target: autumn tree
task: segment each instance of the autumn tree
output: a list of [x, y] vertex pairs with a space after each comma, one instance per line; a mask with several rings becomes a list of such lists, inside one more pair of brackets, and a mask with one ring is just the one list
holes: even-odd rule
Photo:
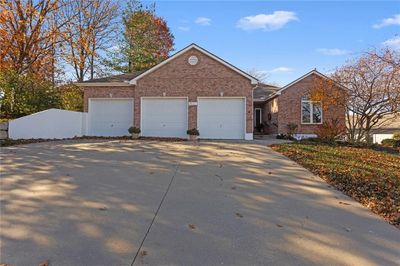
[[60, 105], [62, 109], [73, 111], [83, 112], [83, 102], [84, 104], [83, 95], [83, 89], [73, 84], [66, 84], [64, 85], [63, 85], [58, 88], [60, 97]]
[[60, 42], [59, 36], [60, 30], [64, 25], [66, 21], [56, 19], [57, 13], [62, 6], [58, 0], [0, 0], [0, 71], [4, 71], [11, 70], [18, 74], [28, 74], [50, 79], [54, 77], [55, 65], [55, 51], [56, 47]]
[[59, 90], [55, 87], [53, 85], [51, 81], [43, 79], [33, 74], [26, 74], [22, 75], [11, 70], [0, 72], [0, 118], [13, 119], [51, 108], [58, 108], [60, 105], [60, 99]]
[[65, 44], [62, 46], [61, 55], [66, 62], [73, 67], [75, 77], [78, 81], [82, 81], [87, 77], [93, 80], [97, 68], [99, 70], [101, 59], [100, 52], [111, 47], [116, 36], [116, 20], [118, 13], [118, 6], [113, 0], [61, 0], [64, 4], [59, 16], [66, 20], [70, 18], [63, 28], [62, 37]]
[[[341, 101], [345, 104], [347, 134], [349, 141], [356, 142], [366, 141], [371, 143], [371, 130], [379, 127], [394, 115], [399, 115], [400, 109], [400, 64], [400, 55], [397, 51], [386, 49], [384, 50], [365, 53], [357, 59], [336, 70], [332, 77], [335, 81], [343, 86], [346, 90], [345, 101]], [[329, 84], [315, 87], [312, 92], [314, 99], [324, 99], [325, 104], [332, 105], [341, 104], [337, 95], [331, 93], [329, 89]]]
[[128, 72], [144, 70], [148, 69], [166, 59], [171, 51], [173, 50], [174, 38], [165, 20], [155, 14], [155, 9], [154, 5], [147, 7], [143, 7], [139, 1], [134, 1], [128, 4], [128, 9], [124, 11], [123, 22], [124, 27], [122, 36], [123, 37], [118, 46], [111, 55], [111, 59], [107, 63], [115, 70], [123, 72]]

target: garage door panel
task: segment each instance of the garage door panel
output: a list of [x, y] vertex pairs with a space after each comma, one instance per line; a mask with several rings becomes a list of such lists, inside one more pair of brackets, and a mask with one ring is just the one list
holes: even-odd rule
[[128, 135], [128, 128], [133, 125], [133, 99], [90, 99], [89, 104], [89, 112], [90, 122], [89, 135], [96, 136], [123, 136]]
[[244, 99], [236, 98], [213, 99], [215, 98], [206, 99], [198, 98], [198, 126], [201, 138], [220, 139], [244, 139], [244, 124], [245, 108]]
[[187, 99], [173, 98], [142, 98], [142, 105], [141, 119], [142, 123], [142, 136], [167, 137], [177, 137], [186, 138], [187, 122]]

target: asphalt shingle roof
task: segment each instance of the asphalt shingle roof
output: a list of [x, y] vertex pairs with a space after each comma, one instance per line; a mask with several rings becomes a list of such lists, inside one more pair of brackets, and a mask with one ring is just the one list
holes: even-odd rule
[[102, 78], [93, 79], [82, 82], [83, 83], [93, 83], [112, 82], [122, 82], [129, 81], [134, 78], [138, 76], [144, 72], [145, 71], [135, 71], [137, 72], [121, 74], [117, 75], [110, 76]]

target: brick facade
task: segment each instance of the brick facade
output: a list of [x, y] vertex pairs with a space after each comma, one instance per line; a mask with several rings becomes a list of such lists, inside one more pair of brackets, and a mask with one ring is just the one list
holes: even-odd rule
[[263, 119], [266, 125], [264, 130], [266, 134], [277, 134], [278, 132], [278, 98], [274, 98], [269, 101], [265, 102], [263, 108], [263, 113], [264, 119]]
[[[312, 124], [314, 125], [304, 124], [301, 123], [301, 98], [308, 95], [312, 86], [313, 82], [315, 82], [314, 78], [321, 78], [313, 74], [297, 82], [286, 89], [282, 91], [281, 95], [278, 98], [278, 133], [283, 133], [284, 135], [287, 131], [286, 126], [289, 123], [293, 123], [298, 124], [297, 133], [302, 134], [314, 134], [315, 130], [318, 125]], [[345, 124], [345, 111], [344, 107], [336, 106], [330, 106], [327, 109], [322, 102], [323, 110], [322, 121], [329, 121], [337, 118]], [[336, 89], [341, 90], [341, 87]]]
[[[196, 49], [193, 48], [178, 56], [164, 65], [139, 79], [136, 86], [118, 87], [84, 87], [84, 101], [85, 111], [88, 111], [88, 98], [107, 98], [130, 97], [134, 97], [134, 125], [140, 128], [140, 123], [141, 97], [161, 97], [165, 94], [166, 97], [188, 97], [189, 102], [197, 102], [197, 97], [221, 97], [220, 94], [223, 93], [223, 97], [246, 97], [246, 133], [253, 133], [253, 105], [252, 90], [254, 86], [249, 79], [245, 77]], [[197, 127], [197, 106], [190, 106], [188, 109], [188, 122], [189, 128]], [[198, 63], [193, 66], [188, 63], [188, 58], [193, 55], [198, 56]]]
[[[221, 91], [224, 97], [234, 96], [237, 97], [246, 97], [246, 133], [253, 133], [252, 111], [253, 105], [252, 90], [253, 86], [248, 79], [197, 50], [192, 48], [153, 72], [138, 80], [135, 93], [135, 125], [140, 126], [140, 97], [162, 97], [164, 92], [167, 97], [181, 96], [179, 97], [188, 97], [190, 102], [197, 102], [197, 97], [220, 97]], [[197, 127], [197, 106], [190, 106], [188, 116], [189, 120], [188, 122], [189, 128]], [[188, 58], [193, 55], [198, 56], [198, 64], [193, 66], [188, 63]]]

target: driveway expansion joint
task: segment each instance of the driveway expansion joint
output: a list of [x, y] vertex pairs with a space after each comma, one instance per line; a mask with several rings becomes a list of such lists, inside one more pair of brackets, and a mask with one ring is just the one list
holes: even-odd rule
[[166, 190], [161, 200], [150, 224], [144, 236], [136, 253], [132, 261], [131, 266], [133, 266], [135, 262], [146, 239], [150, 231], [152, 226], [154, 223], [160, 209], [169, 191], [177, 173], [180, 165], [180, 161], [178, 161], [176, 167], [175, 165], [175, 170], [168, 185]]

